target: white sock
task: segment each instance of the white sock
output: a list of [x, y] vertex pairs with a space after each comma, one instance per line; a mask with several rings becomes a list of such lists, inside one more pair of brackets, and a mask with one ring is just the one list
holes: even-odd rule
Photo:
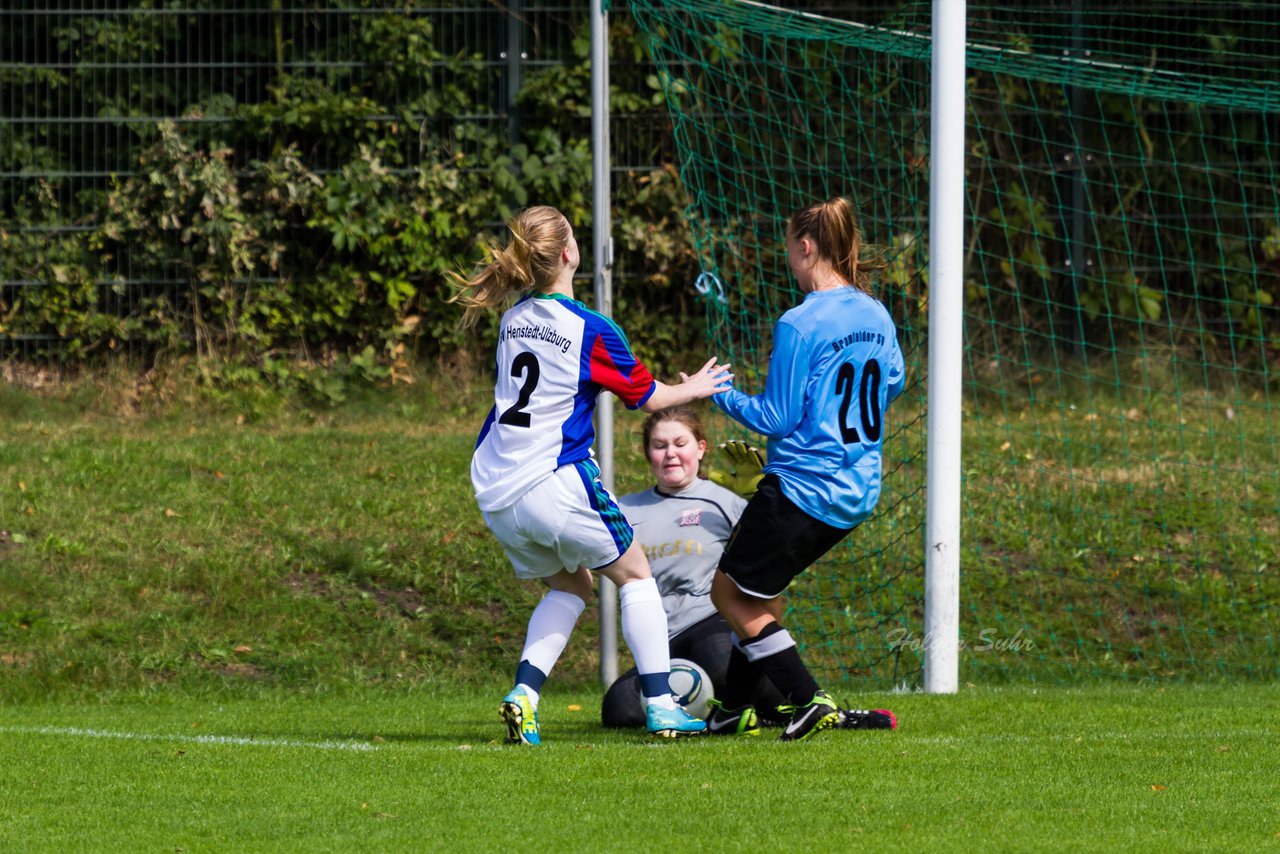
[[[545, 674], [549, 674], [563, 651], [579, 617], [587, 604], [577, 596], [560, 591], [552, 590], [545, 594], [530, 617], [524, 646], [521, 657]], [[525, 686], [536, 705], [537, 692]]]
[[[622, 633], [640, 674], [668, 674], [670, 669], [670, 657], [668, 641], [668, 625], [660, 594], [655, 579], [650, 578], [630, 582], [620, 588], [619, 595]], [[647, 704], [656, 704], [669, 709], [676, 707], [670, 692], [646, 698]]]
[[516, 687], [518, 688], [523, 687], [532, 705], [535, 709], [537, 708], [540, 696], [540, 692], [534, 689], [525, 683], [519, 683]]

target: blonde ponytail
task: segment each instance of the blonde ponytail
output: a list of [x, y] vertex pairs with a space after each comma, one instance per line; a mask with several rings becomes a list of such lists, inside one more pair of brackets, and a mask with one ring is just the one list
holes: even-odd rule
[[507, 224], [511, 235], [506, 247], [491, 240], [484, 241], [485, 254], [492, 260], [478, 268], [468, 277], [453, 271], [446, 272], [447, 279], [459, 290], [448, 301], [465, 306], [461, 324], [464, 329], [473, 327], [481, 314], [490, 309], [504, 307], [526, 293], [544, 288], [552, 282], [559, 268], [559, 259], [572, 234], [568, 222], [560, 212], [553, 207], [539, 206], [522, 210]]

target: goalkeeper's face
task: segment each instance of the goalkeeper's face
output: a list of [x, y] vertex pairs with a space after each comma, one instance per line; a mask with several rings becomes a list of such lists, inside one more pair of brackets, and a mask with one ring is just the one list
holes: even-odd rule
[[706, 442], [696, 438], [688, 426], [676, 420], [666, 420], [655, 425], [649, 438], [648, 455], [657, 486], [663, 492], [676, 492], [688, 487], [697, 479], [700, 463], [706, 451]]

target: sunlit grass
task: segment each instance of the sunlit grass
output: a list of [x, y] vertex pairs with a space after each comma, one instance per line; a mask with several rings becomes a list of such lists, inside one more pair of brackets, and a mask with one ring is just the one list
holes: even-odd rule
[[966, 689], [956, 696], [867, 694], [862, 699], [898, 712], [898, 731], [833, 731], [801, 744], [780, 744], [773, 735], [656, 743], [637, 731], [606, 731], [598, 725], [599, 691], [549, 687], [542, 704], [543, 747], [504, 746], [496, 709], [502, 685], [477, 688], [425, 687], [407, 692], [351, 691], [332, 696], [275, 695], [235, 700], [159, 698], [144, 702], [9, 705], [0, 724], [1, 848], [7, 851], [91, 850], [499, 850], [524, 833], [524, 848], [535, 851], [632, 851], [658, 836], [697, 851], [792, 850], [800, 838], [833, 850], [1151, 851], [1256, 851], [1273, 847], [1279, 830], [1280, 754], [1275, 747], [1280, 692], [1275, 686], [1057, 689]]

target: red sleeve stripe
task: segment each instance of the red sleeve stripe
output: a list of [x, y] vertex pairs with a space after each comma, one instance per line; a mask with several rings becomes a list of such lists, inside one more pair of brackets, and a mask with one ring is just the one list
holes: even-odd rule
[[604, 336], [597, 336], [592, 346], [590, 357], [590, 374], [591, 380], [618, 396], [628, 408], [635, 409], [647, 400], [655, 386], [654, 380], [647, 368], [625, 349], [620, 353], [611, 353]]

